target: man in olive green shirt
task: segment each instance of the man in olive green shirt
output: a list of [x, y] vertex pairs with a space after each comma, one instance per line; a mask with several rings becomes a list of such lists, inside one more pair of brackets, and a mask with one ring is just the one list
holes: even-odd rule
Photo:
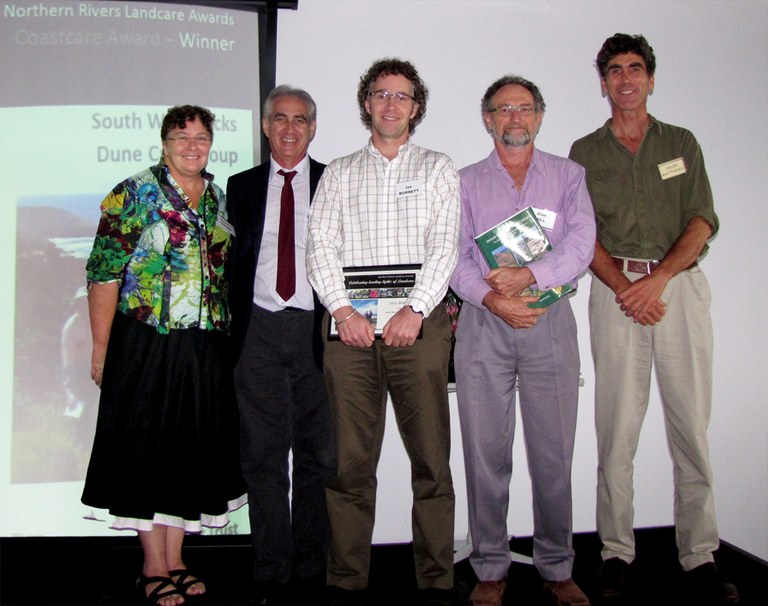
[[709, 285], [697, 263], [719, 226], [700, 147], [690, 131], [658, 121], [647, 113], [647, 98], [654, 90], [655, 56], [644, 37], [616, 34], [605, 42], [597, 57], [602, 93], [610, 102], [611, 117], [600, 129], [574, 143], [569, 156], [586, 168], [588, 187], [595, 207], [597, 233], [589, 311], [596, 384], [595, 390], [598, 451], [597, 525], [603, 546], [598, 585], [604, 598], [622, 594], [635, 550], [633, 527], [633, 461], [649, 397], [651, 369], [655, 365], [664, 414], [668, 442], [675, 469], [675, 522], [679, 560], [692, 589], [726, 604], [738, 602], [738, 592], [715, 567], [713, 553], [719, 545], [706, 431], [710, 416], [712, 384], [712, 334]]

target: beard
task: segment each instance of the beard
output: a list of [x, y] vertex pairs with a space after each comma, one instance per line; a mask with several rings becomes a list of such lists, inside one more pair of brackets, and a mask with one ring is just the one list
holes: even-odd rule
[[505, 146], [513, 148], [525, 147], [531, 143], [535, 138], [535, 134], [533, 135], [526, 129], [516, 129], [512, 130], [505, 130], [500, 139], [500, 140]]

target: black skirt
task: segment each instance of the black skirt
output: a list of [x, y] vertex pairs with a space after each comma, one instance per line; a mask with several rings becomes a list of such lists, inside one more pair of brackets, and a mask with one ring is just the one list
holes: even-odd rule
[[89, 506], [107, 510], [118, 519], [113, 527], [149, 530], [155, 522], [197, 531], [203, 526], [221, 526], [227, 523], [229, 511], [245, 503], [246, 488], [240, 469], [238, 416], [226, 335], [220, 332], [195, 329], [173, 330], [167, 335], [160, 334], [152, 327], [117, 312], [113, 324], [105, 363], [95, 438], [81, 502]]

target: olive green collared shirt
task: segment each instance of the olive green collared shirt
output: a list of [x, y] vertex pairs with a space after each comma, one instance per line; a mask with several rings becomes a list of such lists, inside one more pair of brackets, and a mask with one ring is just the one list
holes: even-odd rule
[[712, 194], [700, 146], [691, 132], [679, 127], [663, 123], [650, 116], [650, 124], [636, 156], [619, 143], [610, 129], [611, 119], [596, 131], [574, 142], [568, 157], [585, 167], [587, 185], [593, 202], [597, 223], [597, 238], [611, 255], [630, 258], [662, 260], [693, 217], [700, 216], [710, 224], [713, 236], [719, 228], [719, 220], [714, 211]]

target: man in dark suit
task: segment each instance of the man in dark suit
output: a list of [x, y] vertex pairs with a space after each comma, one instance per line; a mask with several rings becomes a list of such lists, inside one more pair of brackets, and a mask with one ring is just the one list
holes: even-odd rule
[[[325, 166], [308, 157], [307, 149], [316, 131], [316, 104], [306, 91], [280, 85], [265, 100], [261, 127], [271, 146], [271, 159], [258, 166], [230, 177], [227, 187], [227, 211], [237, 236], [227, 266], [236, 388], [241, 420], [241, 463], [247, 483], [257, 605], [285, 600], [290, 577], [299, 578], [301, 586], [316, 580], [318, 588], [324, 585], [329, 530], [324, 488], [335, 469], [333, 429], [322, 376], [322, 345], [320, 326], [323, 310], [307, 280], [304, 259], [310, 201]], [[289, 453], [292, 457], [292, 475], [289, 479]]]

